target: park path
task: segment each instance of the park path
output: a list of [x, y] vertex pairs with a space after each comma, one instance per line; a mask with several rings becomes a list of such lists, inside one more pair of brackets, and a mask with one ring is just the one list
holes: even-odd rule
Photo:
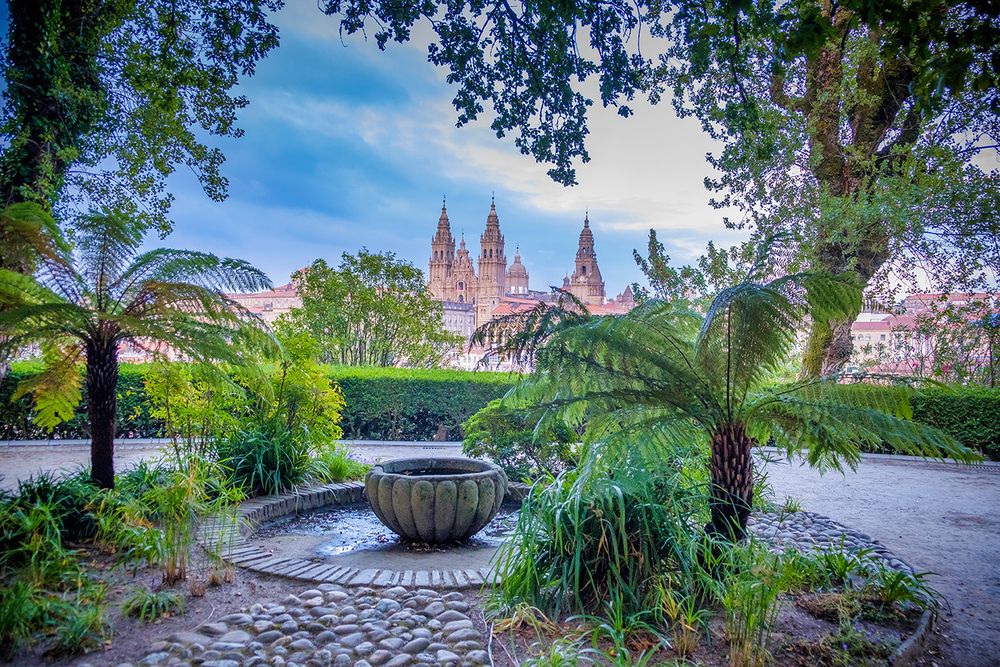
[[[901, 457], [865, 455], [856, 472], [821, 474], [800, 463], [776, 459], [762, 464], [779, 501], [788, 495], [801, 502], [803, 507], [870, 534], [917, 570], [935, 572], [931, 584], [944, 595], [950, 607], [941, 626], [940, 655], [933, 664], [960, 667], [1000, 666], [1000, 465], [965, 466]], [[0, 444], [0, 488], [15, 488], [17, 480], [42, 470], [74, 469], [88, 462], [90, 448], [82, 443]], [[348, 445], [358, 457], [371, 460], [409, 456], [444, 456], [460, 454], [460, 443], [349, 441]], [[158, 457], [165, 443], [154, 441], [125, 441], [116, 446], [116, 464], [119, 470], [140, 460]]]
[[935, 664], [968, 667], [1000, 666], [1000, 465], [964, 466], [956, 464], [927, 462], [910, 457], [865, 456], [856, 472], [821, 474], [798, 462], [776, 461], [762, 465], [780, 501], [787, 495], [799, 501], [806, 510], [824, 514], [841, 523], [868, 533], [920, 572], [935, 572], [929, 583], [946, 598], [951, 610], [945, 610], [938, 647], [942, 654]]

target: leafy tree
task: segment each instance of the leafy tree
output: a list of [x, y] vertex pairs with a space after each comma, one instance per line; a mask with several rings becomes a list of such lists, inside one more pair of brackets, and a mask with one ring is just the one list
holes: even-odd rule
[[[590, 447], [581, 468], [589, 474], [635, 468], [649, 470], [671, 465], [694, 441], [708, 447], [710, 480], [708, 532], [735, 540], [744, 537], [753, 494], [753, 448], [769, 441], [790, 455], [803, 452], [809, 464], [822, 468], [857, 465], [862, 447], [885, 444], [897, 451], [926, 456], [951, 456], [968, 461], [975, 456], [949, 435], [910, 420], [910, 387], [845, 382], [835, 374], [777, 386], [772, 381], [790, 352], [803, 317], [832, 318], [860, 307], [861, 291], [851, 274], [799, 273], [764, 282], [759, 280], [768, 264], [767, 253], [762, 253], [743, 282], [719, 292], [703, 316], [672, 303], [651, 299], [624, 316], [555, 319], [533, 332], [535, 339], [544, 341], [537, 351], [537, 371], [506, 399], [512, 408], [544, 408], [548, 417], [586, 426], [583, 442]], [[513, 353], [519, 353], [528, 343], [524, 337], [513, 340]]]
[[[513, 134], [516, 147], [553, 167], [549, 174], [564, 185], [575, 182], [574, 159], [586, 161], [587, 109], [594, 104], [583, 82], [596, 76], [601, 103], [628, 117], [635, 97], [644, 93], [654, 104], [670, 89], [678, 114], [697, 116], [706, 132], [725, 145], [721, 153], [708, 159], [722, 175], [706, 184], [718, 194], [715, 204], [740, 208], [744, 220], [726, 224], [750, 227], [755, 239], [781, 229], [799, 240], [801, 251], [784, 266], [794, 272], [803, 263], [819, 271], [856, 273], [867, 286], [892, 273], [913, 279], [919, 267], [944, 286], [983, 284], [1000, 270], [996, 205], [1000, 196], [996, 173], [983, 171], [973, 158], [1000, 145], [998, 82], [1000, 78], [1000, 25], [992, 5], [976, 0], [864, 0], [751, 3], [728, 0], [653, 2], [586, 0], [556, 3], [481, 1], [466, 3], [327, 0], [324, 11], [341, 15], [341, 29], [350, 35], [372, 23], [378, 45], [409, 40], [414, 23], [426, 17], [437, 35], [429, 48], [429, 61], [448, 68], [460, 126], [479, 117], [490, 102], [497, 137]], [[814, 321], [804, 371], [813, 376], [838, 369], [850, 358], [850, 312], [835, 322]]]
[[[237, 111], [247, 105], [247, 99], [231, 92], [241, 76], [251, 76], [256, 62], [278, 44], [277, 28], [267, 20], [283, 3], [277, 0], [9, 0], [10, 16], [4, 58], [6, 84], [0, 132], [5, 143], [0, 158], [0, 206], [35, 201], [44, 209], [83, 207], [88, 210], [114, 209], [148, 227], [169, 231], [168, 213], [172, 198], [165, 190], [165, 180], [179, 165], [192, 170], [211, 199], [222, 200], [228, 185], [220, 170], [224, 158], [220, 150], [206, 145], [205, 136], [238, 137], [243, 133], [235, 124]], [[2, 267], [31, 272], [18, 258], [2, 252]], [[7, 248], [0, 230], [0, 248]]]
[[687, 265], [677, 268], [670, 265], [670, 258], [654, 229], [650, 229], [647, 246], [648, 257], [643, 257], [637, 250], [633, 250], [633, 257], [649, 283], [649, 288], [633, 282], [633, 291], [638, 302], [651, 298], [670, 301], [705, 302], [724, 287], [738, 281], [745, 273], [754, 257], [746, 255], [753, 250], [749, 244], [726, 249], [716, 249], [714, 242], [709, 242], [705, 254], [698, 259], [696, 267]]
[[462, 342], [462, 338], [443, 330], [443, 306], [430, 298], [422, 271], [407, 262], [397, 259], [394, 253], [372, 253], [363, 248], [356, 256], [344, 252], [339, 268], [334, 269], [321, 259], [292, 276], [302, 299], [302, 307], [293, 310], [287, 317], [287, 325], [309, 333], [320, 346], [323, 361], [345, 365], [433, 367], [437, 365]]
[[245, 262], [204, 253], [163, 248], [138, 253], [144, 235], [132, 221], [121, 214], [92, 214], [81, 219], [75, 237], [75, 254], [63, 253], [45, 263], [36, 278], [0, 268], [0, 330], [10, 333], [0, 344], [5, 350], [17, 350], [34, 344], [42, 347], [46, 370], [19, 388], [19, 395], [35, 394], [39, 424], [50, 428], [71, 416], [82, 395], [78, 363], [85, 363], [85, 385], [91, 434], [92, 477], [103, 488], [114, 487], [113, 449], [116, 413], [119, 346], [126, 341], [159, 354], [171, 349], [196, 361], [217, 360], [238, 362], [244, 346], [267, 341], [258, 321], [225, 296], [224, 292], [265, 289], [271, 284], [264, 274]]

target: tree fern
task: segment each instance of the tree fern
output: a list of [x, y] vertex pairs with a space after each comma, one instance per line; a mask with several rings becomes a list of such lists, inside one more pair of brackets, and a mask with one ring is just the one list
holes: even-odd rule
[[[45, 351], [45, 371], [19, 390], [19, 396], [30, 392], [36, 399], [36, 422], [50, 428], [71, 415], [80, 398], [80, 375], [76, 365], [84, 360], [92, 440], [92, 468], [95, 481], [103, 487], [113, 486], [113, 450], [118, 348], [125, 341], [158, 355], [168, 348], [193, 360], [241, 363], [243, 352], [273, 345], [273, 340], [263, 323], [227, 296], [225, 291], [245, 291], [269, 288], [267, 276], [246, 262], [193, 251], [159, 249], [138, 253], [143, 236], [127, 217], [111, 213], [87, 216], [78, 225], [73, 253], [58, 239], [46, 243], [33, 238], [27, 223], [21, 224], [22, 236], [38, 247], [36, 252], [44, 259], [34, 277], [0, 269], [0, 348], [10, 353], [37, 344]], [[34, 231], [43, 238], [46, 232], [37, 223]], [[5, 232], [16, 227], [5, 221]]]
[[[752, 448], [770, 441], [789, 454], [803, 454], [810, 465], [825, 468], [855, 467], [864, 446], [883, 445], [908, 454], [971, 460], [975, 455], [947, 434], [911, 421], [910, 400], [919, 388], [899, 381], [887, 385], [885, 378], [831, 376], [783, 385], [773, 385], [773, 377], [791, 353], [796, 335], [808, 317], [823, 319], [851, 317], [862, 304], [859, 283], [853, 276], [806, 272], [764, 281], [771, 246], [766, 243], [745, 282], [720, 291], [703, 315], [671, 303], [651, 299], [623, 316], [592, 317], [562, 304], [543, 304], [522, 319], [522, 328], [497, 342], [495, 351], [536, 360], [536, 372], [505, 399], [513, 407], [541, 408], [544, 419], [562, 419], [575, 426], [586, 425], [585, 439], [590, 449], [581, 469], [611, 471], [627, 460], [644, 467], [671, 465], [679, 457], [706, 456], [711, 482], [709, 532], [738, 540], [744, 536], [753, 487]], [[495, 329], [478, 337], [497, 336]]]

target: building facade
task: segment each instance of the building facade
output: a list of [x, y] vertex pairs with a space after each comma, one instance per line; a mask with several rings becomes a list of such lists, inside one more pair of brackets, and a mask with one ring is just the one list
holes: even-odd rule
[[[509, 311], [510, 299], [526, 299], [536, 304], [548, 294], [531, 290], [529, 283], [529, 272], [524, 265], [518, 247], [510, 266], [505, 253], [505, 241], [494, 199], [491, 203], [474, 265], [463, 234], [457, 249], [446, 207], [443, 203], [436, 230], [431, 242], [431, 252], [428, 275], [428, 288], [433, 298], [445, 303], [446, 313], [451, 303], [472, 305], [475, 328]], [[603, 307], [606, 302], [605, 284], [598, 265], [588, 213], [585, 218], [578, 242], [575, 270], [572, 275], [565, 278], [563, 287], [590, 307]], [[459, 332], [449, 326], [449, 330]]]

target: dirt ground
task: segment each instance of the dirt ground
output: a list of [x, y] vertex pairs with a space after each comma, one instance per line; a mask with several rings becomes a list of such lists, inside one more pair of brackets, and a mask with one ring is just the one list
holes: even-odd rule
[[866, 456], [856, 472], [820, 474], [798, 463], [772, 463], [764, 467], [779, 499], [789, 496], [800, 501], [805, 509], [827, 515], [839, 522], [865, 532], [882, 543], [918, 571], [936, 573], [929, 581], [948, 601], [931, 654], [925, 664], [960, 667], [987, 667], [1000, 665], [1000, 516], [1000, 466], [974, 467]]

